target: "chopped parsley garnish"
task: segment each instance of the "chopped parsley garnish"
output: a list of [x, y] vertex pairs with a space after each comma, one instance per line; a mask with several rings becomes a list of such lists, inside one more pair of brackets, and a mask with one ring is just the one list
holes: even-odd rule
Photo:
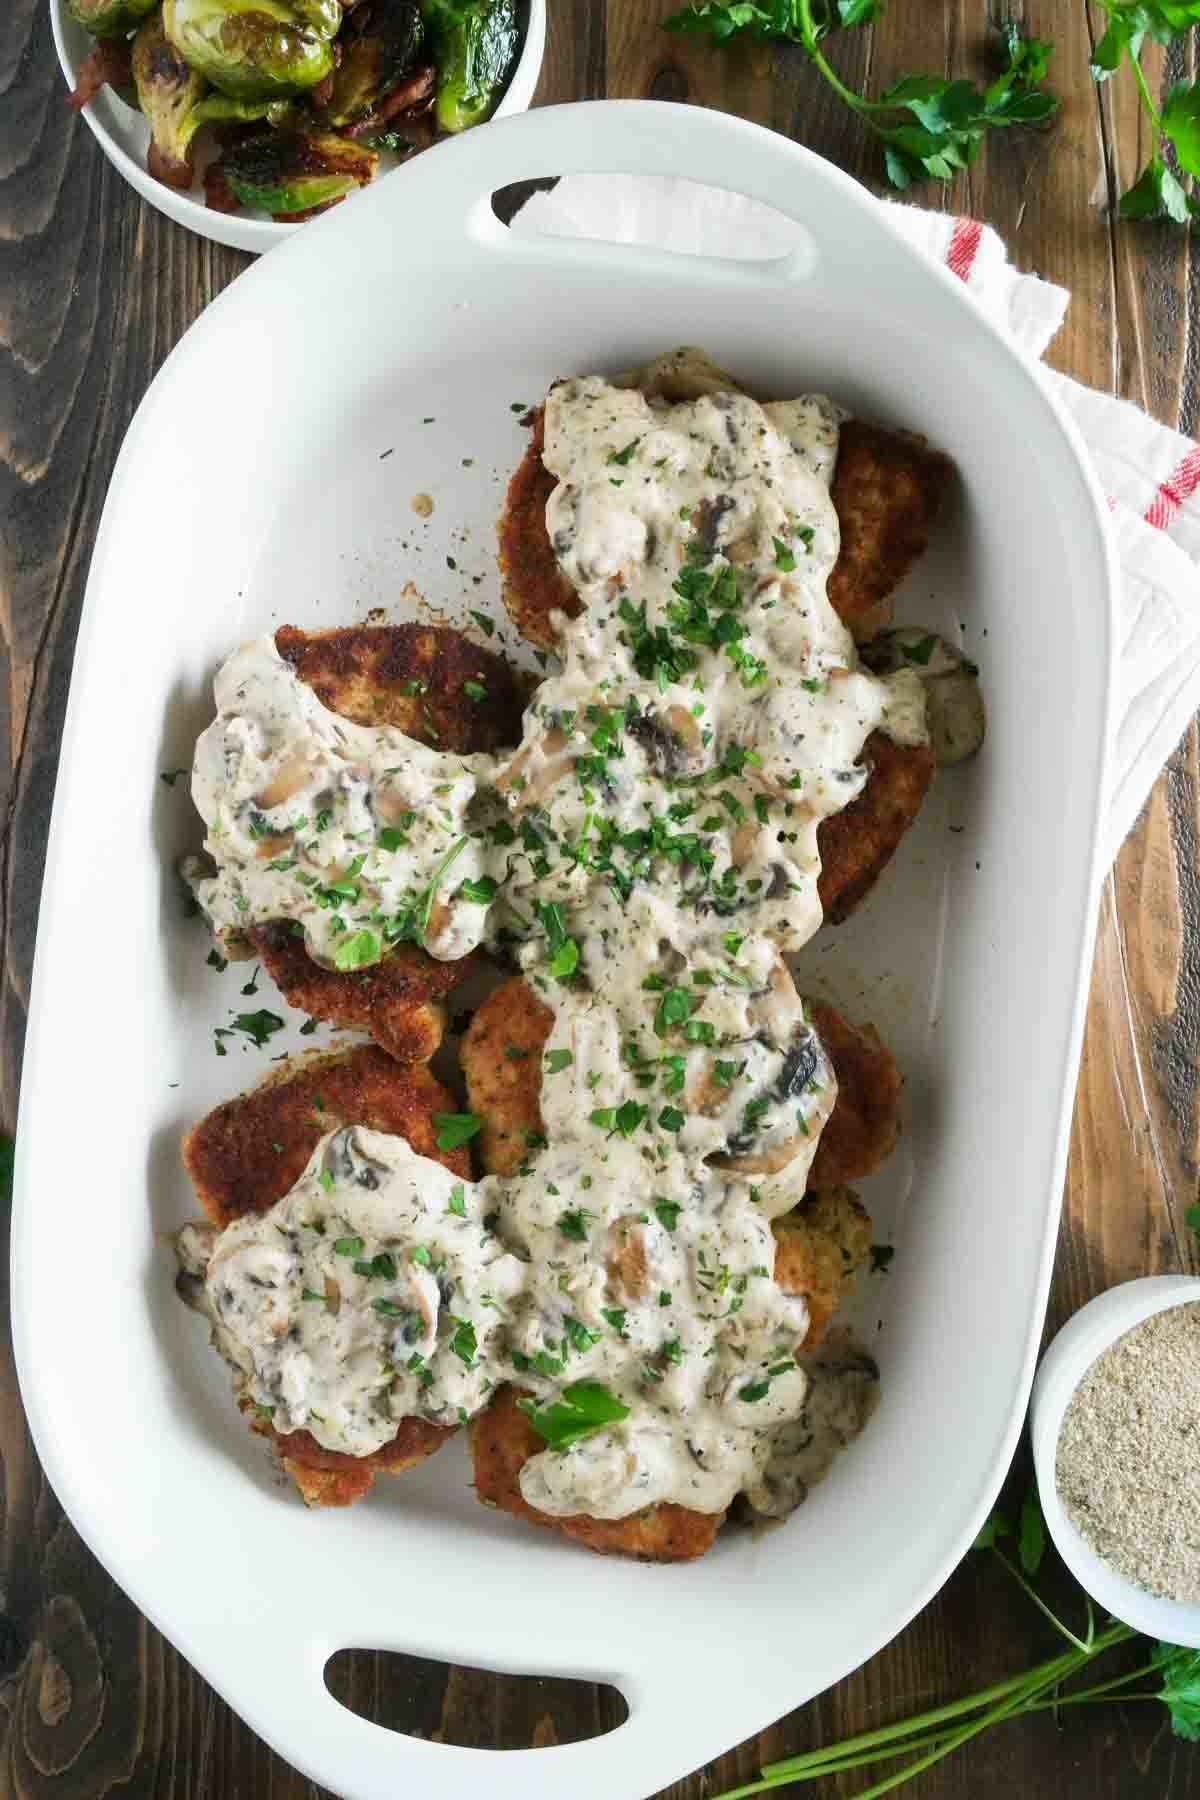
[[369, 1260], [356, 1260], [353, 1265], [354, 1273], [367, 1278], [372, 1278], [394, 1280], [396, 1275], [396, 1265], [393, 1256], [387, 1252], [382, 1252]]
[[585, 1354], [600, 1338], [600, 1333], [592, 1331], [572, 1316], [566, 1315], [563, 1322], [565, 1335], [572, 1348], [579, 1354]]
[[647, 1117], [648, 1107], [633, 1101], [626, 1101], [616, 1108], [602, 1108], [593, 1110], [589, 1116], [591, 1124], [611, 1132], [618, 1132], [625, 1138], [630, 1138]]
[[482, 702], [486, 697], [487, 691], [485, 685], [473, 679], [463, 681], [463, 690], [469, 697], [477, 702]]
[[682, 1209], [681, 1203], [662, 1198], [654, 1200], [654, 1212], [660, 1224], [669, 1232], [674, 1232]]
[[463, 880], [457, 893], [466, 900], [475, 904], [488, 905], [494, 898], [498, 888], [497, 882], [491, 876], [485, 876], [477, 880]]
[[380, 941], [375, 932], [361, 928], [342, 939], [334, 953], [334, 963], [336, 968], [344, 972], [355, 970], [377, 962], [381, 953]]
[[778, 537], [773, 537], [773, 544], [775, 555], [775, 566], [782, 572], [793, 572], [796, 567], [796, 559], [794, 554], [786, 543]]
[[477, 1340], [474, 1326], [470, 1321], [461, 1319], [451, 1315], [455, 1330], [450, 1340], [450, 1349], [469, 1369], [474, 1367], [477, 1353]]
[[617, 1334], [622, 1337], [626, 1336], [626, 1326], [627, 1310], [623, 1308], [600, 1308], [601, 1315]]
[[463, 1183], [456, 1183], [451, 1190], [447, 1204], [447, 1212], [460, 1217], [466, 1218], [465, 1191]]
[[571, 1051], [564, 1049], [557, 1049], [546, 1053], [545, 1058], [547, 1073], [554, 1074], [561, 1072], [573, 1064], [573, 1055]]
[[345, 1236], [334, 1241], [333, 1248], [335, 1254], [345, 1257], [360, 1257], [365, 1246], [363, 1238], [357, 1236]]
[[914, 644], [901, 644], [902, 653], [906, 660], [919, 666], [927, 666], [938, 641], [935, 635], [931, 634], [926, 636]]
[[258, 1048], [264, 1047], [273, 1034], [284, 1028], [284, 1020], [266, 1009], [261, 1009], [252, 1013], [245, 1012], [234, 1014], [231, 1026], [214, 1028], [214, 1037], [217, 1054], [226, 1055], [225, 1045], [222, 1040], [237, 1033], [245, 1036]]
[[[895, 1248], [891, 1246], [878, 1244], [872, 1244], [870, 1248], [870, 1265], [872, 1273], [887, 1271], [895, 1255]], [[1200, 1228], [1200, 1209], [1196, 1209], [1198, 1213], [1197, 1223]]]
[[495, 633], [495, 622], [482, 612], [472, 609], [470, 615], [486, 636], [490, 637]]
[[471, 1113], [433, 1113], [432, 1120], [436, 1133], [436, 1147], [442, 1151], [452, 1151], [470, 1141], [482, 1128], [484, 1121], [481, 1116]]
[[608, 465], [628, 466], [642, 438], [638, 437], [631, 440], [621, 451], [609, 451], [606, 460]]
[[660, 1353], [665, 1360], [673, 1364], [678, 1365], [682, 1363], [684, 1355], [680, 1341], [676, 1338], [665, 1342], [661, 1347]]
[[570, 1241], [586, 1243], [588, 1235], [587, 1222], [591, 1216], [584, 1208], [566, 1210], [558, 1216], [557, 1225], [559, 1232]]
[[534, 907], [534, 912], [547, 937], [550, 955], [547, 967], [548, 973], [557, 980], [568, 981], [573, 977], [578, 964], [579, 948], [576, 940], [567, 934], [560, 907], [555, 903], [537, 902]]
[[658, 1116], [658, 1123], [664, 1130], [674, 1133], [678, 1132], [686, 1122], [686, 1115], [675, 1106], [664, 1106]]
[[432, 1263], [432, 1255], [428, 1248], [424, 1245], [419, 1244], [411, 1247], [409, 1254], [410, 1261], [422, 1266], [429, 1267]]
[[564, 1450], [588, 1435], [627, 1418], [630, 1409], [599, 1381], [581, 1380], [568, 1385], [555, 1400], [541, 1407], [529, 1399], [519, 1402], [535, 1432], [553, 1449]]

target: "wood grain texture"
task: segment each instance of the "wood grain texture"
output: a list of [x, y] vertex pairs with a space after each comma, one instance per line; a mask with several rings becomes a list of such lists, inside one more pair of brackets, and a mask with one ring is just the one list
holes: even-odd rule
[[[65, 111], [43, 0], [8, 0], [0, 13], [0, 887], [4, 949], [0, 1012], [0, 1117], [14, 1123], [41, 870], [60, 730], [90, 546], [121, 435], [150, 378], [183, 330], [247, 259], [190, 237], [144, 206], [105, 165], [85, 125]], [[27, 1437], [6, 1339], [0, 1376], [3, 1530], [0, 1542], [0, 1800], [89, 1800], [110, 1793], [189, 1800], [319, 1800], [318, 1790], [272, 1755], [138, 1614], [77, 1539], [44, 1481]], [[1190, 729], [1105, 885], [1048, 1332], [1095, 1291], [1134, 1274], [1199, 1267], [1183, 1214], [1200, 1187], [1200, 747]], [[1186, 237], [1157, 227], [1116, 227], [1110, 205], [1147, 148], [1129, 82], [1094, 88], [1086, 64], [1099, 25], [1082, 5], [1030, 0], [1011, 9], [1058, 43], [1053, 74], [1063, 110], [1048, 132], [998, 134], [952, 190], [926, 189], [921, 201], [986, 218], [1008, 238], [1016, 261], [1071, 289], [1076, 299], [1049, 358], [1059, 367], [1193, 432], [1200, 421], [1197, 266]], [[554, 0], [539, 102], [647, 94], [736, 112], [798, 137], [880, 190], [878, 152], [797, 52], [752, 44], [720, 54], [658, 30], [677, 0]], [[934, 1603], [883, 1653], [845, 1682], [659, 1798], [701, 1800], [752, 1774], [763, 1761], [867, 1727], [1012, 1672], [1046, 1654], [1046, 1629], [997, 1566], [970, 1556]], [[1049, 1714], [990, 1734], [907, 1789], [917, 1798], [1115, 1800], [1135, 1792], [1175, 1800], [1200, 1795], [1200, 1754], [1172, 1740], [1154, 1708], [1081, 1708], [1058, 1729]], [[493, 1747], [563, 1742], [613, 1727], [621, 1714], [610, 1693], [581, 1684], [538, 1684], [355, 1651], [330, 1672], [333, 1691], [368, 1717], [439, 1740]], [[833, 57], [846, 79], [876, 88], [907, 69], [983, 73], [992, 21], [985, 0], [894, 0], [883, 24], [838, 42]], [[1192, 50], [1146, 56], [1153, 84], [1190, 72]], [[1010, 1482], [1017, 1493], [1029, 1474], [1023, 1449]], [[807, 1790], [820, 1796], [856, 1791], [852, 1781]]]

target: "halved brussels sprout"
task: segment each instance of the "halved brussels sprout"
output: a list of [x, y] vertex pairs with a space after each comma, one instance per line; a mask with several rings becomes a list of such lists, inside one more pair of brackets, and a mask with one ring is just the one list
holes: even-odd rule
[[979, 750], [986, 731], [986, 714], [976, 666], [947, 640], [920, 627], [899, 627], [879, 635], [860, 649], [862, 661], [872, 672], [883, 676], [905, 668], [919, 675], [926, 694], [926, 713], [932, 747], [938, 764], [945, 767], [965, 760]]
[[334, 134], [279, 130], [248, 139], [227, 151], [220, 164], [229, 188], [241, 205], [283, 218], [324, 207], [372, 179], [379, 161], [377, 154]]
[[158, 6], [158, 0], [67, 0], [68, 11], [74, 20], [95, 37], [108, 37], [127, 33]]
[[357, 123], [376, 113], [390, 92], [417, 65], [425, 44], [425, 29], [419, 6], [412, 0], [367, 0], [367, 4], [356, 6], [353, 19], [339, 41], [343, 58], [333, 77], [332, 97], [320, 113], [323, 121], [337, 128]]
[[438, 77], [436, 115], [440, 129], [456, 133], [488, 118], [496, 105], [515, 58], [518, 40], [514, 0], [422, 0], [424, 15], [430, 31]]
[[204, 78], [189, 68], [165, 36], [159, 14], [144, 20], [133, 41], [131, 63], [138, 104], [150, 127], [151, 139], [147, 161], [150, 174], [171, 187], [189, 189], [194, 178], [191, 143], [200, 121], [195, 110], [208, 88]]
[[333, 67], [332, 39], [341, 25], [340, 0], [164, 0], [163, 19], [167, 37], [192, 68], [205, 76], [220, 91], [236, 99], [262, 99], [309, 89], [325, 78]]

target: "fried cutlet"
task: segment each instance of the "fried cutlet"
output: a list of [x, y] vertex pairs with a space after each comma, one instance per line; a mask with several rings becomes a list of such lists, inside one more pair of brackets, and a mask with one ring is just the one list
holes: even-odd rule
[[[949, 459], [914, 435], [850, 420], [843, 423], [831, 496], [840, 523], [841, 549], [828, 583], [829, 601], [858, 642], [865, 642], [891, 622], [890, 596], [926, 545], [953, 471]], [[553, 649], [557, 638], [550, 616], [555, 609], [576, 618], [582, 604], [559, 569], [546, 529], [545, 508], [556, 481], [543, 464], [544, 409], [538, 406], [524, 420], [531, 428], [530, 442], [510, 482], [498, 529], [503, 602], [520, 636], [544, 649]]]
[[[508, 1176], [516, 1170], [543, 1129], [540, 1111], [542, 1051], [552, 1028], [553, 1014], [519, 975], [500, 985], [476, 1011], [462, 1042], [461, 1059], [471, 1110], [485, 1120], [478, 1141], [486, 1172]], [[900, 1074], [893, 1058], [872, 1027], [854, 1027], [823, 1001], [808, 1002], [812, 1022], [833, 1066], [839, 1089], [837, 1101], [821, 1135], [809, 1179], [810, 1187], [834, 1187], [872, 1172], [893, 1148], [899, 1131]]]
[[671, 1503], [658, 1503], [622, 1519], [600, 1519], [584, 1514], [560, 1517], [544, 1513], [530, 1506], [522, 1495], [519, 1477], [523, 1464], [546, 1447], [518, 1405], [521, 1390], [509, 1385], [500, 1388], [487, 1410], [470, 1424], [469, 1435], [477, 1496], [486, 1504], [558, 1532], [597, 1552], [621, 1554], [643, 1561], [670, 1562], [693, 1560], [710, 1549], [724, 1518], [724, 1513], [702, 1513]]
[[318, 1141], [328, 1132], [353, 1123], [405, 1139], [417, 1152], [468, 1178], [471, 1172], [467, 1150], [438, 1151], [432, 1114], [455, 1111], [457, 1102], [423, 1065], [401, 1065], [372, 1045], [347, 1050], [311, 1053], [282, 1063], [255, 1088], [215, 1108], [185, 1136], [182, 1158], [207, 1218], [220, 1229], [247, 1212], [263, 1212], [289, 1192], [303, 1172]]
[[[455, 1109], [455, 1100], [423, 1066], [402, 1066], [373, 1046], [342, 1052], [309, 1054], [280, 1065], [254, 1089], [216, 1108], [186, 1135], [182, 1157], [206, 1217], [220, 1230], [244, 1213], [265, 1211], [295, 1186], [321, 1136], [349, 1123], [403, 1137], [415, 1150], [466, 1178], [471, 1174], [467, 1150], [439, 1151], [432, 1114]], [[325, 1450], [306, 1430], [279, 1435], [248, 1401], [242, 1405], [252, 1430], [269, 1439], [307, 1505], [348, 1506], [369, 1489], [377, 1473], [399, 1473], [432, 1455], [454, 1432], [418, 1417], [402, 1420], [392, 1441], [362, 1458]]]
[[[275, 636], [277, 650], [326, 707], [359, 725], [395, 727], [430, 747], [462, 753], [494, 751], [519, 742], [526, 685], [501, 656], [448, 627], [411, 623], [398, 626], [362, 626], [306, 632], [287, 624]], [[353, 973], [324, 968], [314, 962], [285, 920], [259, 927], [247, 935], [289, 1005], [339, 1027], [363, 1031], [392, 1056], [403, 1061], [428, 1061], [440, 1043], [445, 1023], [441, 1000], [471, 966], [472, 958], [442, 963], [414, 945], [399, 945], [378, 964]]]
[[336, 1026], [365, 1033], [390, 1056], [402, 1062], [427, 1062], [441, 1043], [445, 1019], [443, 999], [476, 962], [475, 952], [454, 962], [437, 961], [417, 945], [400, 944], [378, 963], [353, 973], [327, 969], [314, 962], [288, 921], [278, 921], [249, 930], [250, 940], [289, 1005]]
[[809, 1312], [809, 1327], [803, 1348], [810, 1351], [820, 1344], [836, 1311], [853, 1289], [857, 1275], [869, 1257], [872, 1231], [870, 1218], [854, 1193], [841, 1186], [809, 1193], [799, 1207], [771, 1223], [776, 1242], [774, 1278], [784, 1293], [805, 1296]]
[[[456, 629], [413, 622], [395, 626], [360, 626], [307, 632], [285, 624], [274, 635], [279, 654], [326, 707], [355, 723], [367, 726], [391, 726], [435, 749], [463, 753], [496, 751], [520, 742], [524, 691], [522, 682], [502, 656], [476, 644]], [[474, 697], [466, 684], [485, 690], [482, 698]]]
[[890, 861], [904, 835], [916, 819], [936, 769], [934, 753], [925, 745], [898, 745], [882, 731], [871, 732], [859, 761], [870, 768], [868, 779], [860, 794], [839, 812], [826, 816], [818, 827], [817, 844], [821, 862], [818, 893], [827, 923], [842, 923], [866, 897]]

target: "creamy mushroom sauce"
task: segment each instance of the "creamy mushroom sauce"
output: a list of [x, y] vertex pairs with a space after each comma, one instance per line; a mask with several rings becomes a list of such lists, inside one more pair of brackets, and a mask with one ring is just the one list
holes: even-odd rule
[[807, 1305], [776, 1287], [771, 1219], [797, 1204], [837, 1085], [783, 961], [819, 928], [817, 825], [861, 791], [863, 742], [878, 727], [904, 743], [927, 742], [923, 685], [910, 668], [879, 678], [866, 672], [824, 592], [840, 539], [828, 488], [836, 455], [837, 413], [821, 398], [765, 406], [729, 391], [674, 406], [593, 376], [556, 384], [546, 402], [545, 464], [557, 478], [546, 521], [560, 566], [586, 605], [579, 620], [560, 619], [562, 668], [535, 691], [518, 751], [502, 760], [437, 754], [392, 731], [352, 727], [325, 710], [265, 640], [236, 653], [217, 680], [218, 720], [199, 742], [193, 786], [218, 871], [196, 891], [220, 932], [254, 920], [294, 918], [316, 957], [353, 968], [408, 935], [447, 958], [484, 939], [511, 950], [554, 1014], [540, 1093], [545, 1133], [516, 1177], [461, 1183], [399, 1141], [352, 1127], [324, 1139], [300, 1183], [275, 1207], [189, 1249], [221, 1347], [281, 1432], [305, 1427], [326, 1447], [366, 1454], [411, 1413], [449, 1424], [471, 1417], [500, 1383], [515, 1381], [546, 1407], [577, 1381], [601, 1382], [623, 1417], [528, 1460], [520, 1477], [525, 1499], [547, 1513], [621, 1517], [659, 1500], [716, 1512], [744, 1490], [764, 1513], [785, 1513], [862, 1424], [874, 1375], [860, 1356], [803, 1356]]

